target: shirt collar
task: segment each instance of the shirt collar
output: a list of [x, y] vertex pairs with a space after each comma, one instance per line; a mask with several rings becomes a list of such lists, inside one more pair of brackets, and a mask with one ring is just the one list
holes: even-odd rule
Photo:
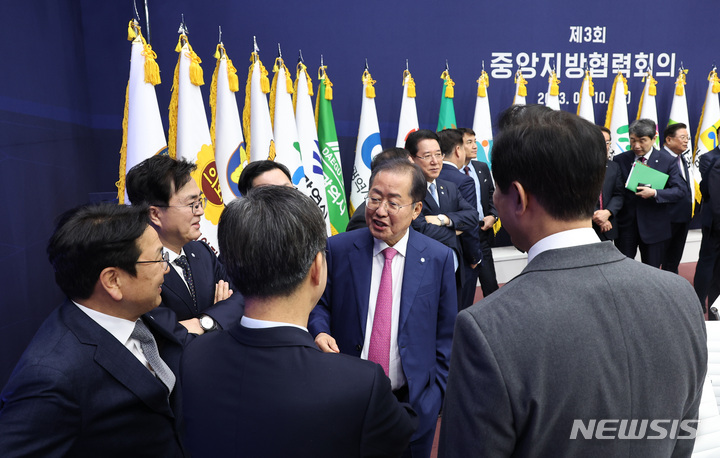
[[185, 255], [184, 250], [184, 248], [181, 248], [181, 250], [179, 254], [174, 252], [174, 251], [169, 249], [165, 247], [163, 247], [163, 251], [167, 253], [168, 253], [169, 261], [170, 263], [174, 263], [175, 260], [179, 257]]
[[443, 165], [447, 164], [450, 165], [459, 170], [458, 166], [454, 163], [449, 161], [443, 161]]
[[650, 157], [654, 150], [654, 148], [651, 148], [649, 152], [648, 152], [643, 156], [641, 156], [635, 155], [635, 160], [639, 160], [641, 158], [639, 157], [644, 157], [646, 160], [646, 162], [649, 162]]
[[135, 327], [135, 322], [105, 314], [96, 310], [84, 306], [73, 301], [74, 304], [100, 326], [111, 334], [124, 345], [130, 337]]
[[251, 318], [246, 316], [242, 316], [240, 323], [244, 327], [252, 329], [262, 329], [279, 327], [288, 326], [298, 328], [308, 332], [308, 328], [293, 324], [289, 323], [272, 321], [262, 320]]
[[559, 232], [548, 236], [535, 243], [528, 251], [528, 263], [532, 261], [537, 255], [545, 251], [576, 246], [591, 244], [600, 242], [599, 238], [592, 228], [578, 228]]
[[[407, 245], [409, 237], [409, 228], [408, 228], [402, 238], [392, 247], [401, 255], [405, 257], [407, 249]], [[387, 243], [379, 239], [374, 238], [373, 257], [379, 255], [384, 249], [390, 247]]]

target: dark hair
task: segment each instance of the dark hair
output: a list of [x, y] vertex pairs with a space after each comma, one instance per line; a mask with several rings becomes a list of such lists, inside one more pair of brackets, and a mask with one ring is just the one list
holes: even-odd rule
[[409, 156], [409, 153], [405, 148], [393, 147], [384, 150], [373, 158], [371, 162], [371, 172], [376, 167], [383, 162], [390, 160], [397, 159], [403, 159], [407, 161]]
[[252, 183], [254, 179], [266, 172], [277, 169], [282, 171], [287, 177], [292, 184], [292, 178], [288, 169], [284, 164], [269, 160], [258, 160], [250, 163], [244, 167], [238, 181], [238, 191], [244, 196], [253, 188]]
[[296, 189], [285, 186], [261, 186], [250, 190], [244, 198], [232, 201], [222, 213], [218, 228], [218, 240], [225, 267], [230, 277], [243, 296], [263, 298], [291, 295], [307, 276], [310, 268], [318, 252], [324, 252], [326, 245], [326, 228], [322, 213], [315, 203]]
[[563, 111], [533, 109], [506, 125], [495, 140], [493, 147], [492, 169], [497, 186], [503, 193], [507, 192], [512, 182], [518, 181], [527, 192], [533, 195], [548, 213], [555, 219], [569, 221], [591, 217], [603, 183], [607, 159], [606, 145], [599, 129], [593, 124], [573, 114]]
[[603, 132], [607, 133], [610, 137], [612, 137], [612, 133], [609, 128], [606, 127], [601, 125], [596, 126]]
[[652, 139], [656, 136], [657, 132], [656, 127], [656, 123], [649, 119], [637, 119], [630, 124], [629, 129], [629, 135], [634, 135], [637, 137], [642, 137], [646, 136]]
[[524, 119], [541, 113], [547, 113], [553, 111], [552, 109], [544, 105], [534, 104], [528, 104], [526, 105], [513, 105], [501, 113], [497, 124], [499, 130], [503, 130], [506, 126], [519, 123]]
[[426, 180], [421, 168], [417, 165], [405, 159], [393, 159], [377, 164], [372, 171], [369, 183], [371, 189], [375, 178], [381, 172], [385, 171], [400, 174], [405, 173], [411, 175], [411, 180], [410, 196], [413, 202], [418, 202], [422, 201], [426, 194]]
[[458, 127], [457, 129], [463, 136], [466, 135], [470, 135], [475, 136], [476, 134], [473, 129], [469, 128], [462, 127]]
[[86, 299], [91, 296], [102, 270], [108, 267], [116, 267], [136, 276], [136, 263], [141, 253], [137, 241], [148, 227], [149, 221], [147, 207], [143, 205], [131, 206], [102, 203], [78, 207], [66, 212], [58, 218], [54, 232], [48, 243], [47, 250], [48, 258], [54, 269], [56, 282], [65, 294], [71, 299]]
[[666, 139], [669, 137], [674, 137], [678, 130], [683, 129], [687, 129], [687, 126], [683, 123], [673, 123], [675, 124], [671, 124], [666, 127], [663, 133], [663, 138]]
[[433, 139], [439, 142], [439, 139], [436, 133], [426, 129], [422, 129], [413, 132], [409, 134], [406, 140], [405, 148], [409, 153], [410, 155], [415, 156], [418, 151], [418, 143], [423, 140], [428, 139]]
[[455, 147], [463, 145], [463, 134], [457, 129], [444, 129], [438, 133], [440, 147], [442, 152], [445, 157], [451, 155], [455, 148]]
[[133, 205], [144, 204], [158, 206], [168, 206], [172, 194], [178, 191], [191, 180], [191, 173], [197, 168], [195, 164], [183, 159], [174, 159], [166, 155], [155, 155], [132, 167], [126, 177], [126, 188], [129, 199]]

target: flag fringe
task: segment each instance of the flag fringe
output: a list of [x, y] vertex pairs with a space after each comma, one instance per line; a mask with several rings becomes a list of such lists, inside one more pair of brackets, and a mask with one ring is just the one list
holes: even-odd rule
[[[171, 100], [169, 108], [169, 118], [168, 141], [168, 150], [170, 158], [176, 158], [177, 136], [178, 100], [179, 102], [179, 72], [181, 55], [180, 54], [174, 71], [173, 82], [171, 90]], [[180, 42], [178, 42], [179, 47]]]
[[216, 65], [212, 76], [209, 101], [211, 112], [211, 118], [210, 131], [211, 141], [214, 149], [216, 146], [216, 139], [215, 135], [216, 121], [217, 110], [216, 112], [217, 102], [218, 74], [222, 57], [219, 51], [220, 45], [218, 45], [218, 50], [215, 55], [216, 59]]
[[128, 120], [129, 106], [129, 81], [126, 87], [126, 89], [124, 113], [122, 125], [123, 132], [122, 139], [122, 146], [120, 151], [119, 176], [119, 180], [115, 183], [118, 190], [118, 204], [124, 204], [125, 192], [126, 165], [127, 157]]
[[246, 90], [245, 99], [242, 117], [243, 130], [246, 147], [246, 151], [250, 151], [251, 137], [250, 122], [251, 124], [251, 89], [252, 77], [255, 63], [252, 56], [256, 56], [256, 53], [252, 53], [251, 60], [251, 64], [249, 68], [246, 86]]

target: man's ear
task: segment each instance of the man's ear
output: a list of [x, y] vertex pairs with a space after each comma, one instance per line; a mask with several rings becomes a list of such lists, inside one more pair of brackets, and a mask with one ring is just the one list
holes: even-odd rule
[[509, 189], [509, 193], [512, 199], [511, 201], [514, 203], [514, 211], [516, 215], [520, 215], [524, 214], [527, 210], [528, 206], [528, 195], [522, 184], [517, 181], [513, 181], [510, 185]]
[[420, 201], [413, 204], [414, 206], [412, 214], [412, 220], [414, 220], [420, 215], [423, 205], [422, 201]]
[[160, 207], [154, 206], [150, 206], [148, 211], [149, 213], [149, 217], [151, 224], [155, 227], [161, 227], [162, 224], [161, 211]]
[[326, 274], [325, 263], [325, 253], [321, 252], [318, 252], [310, 268], [309, 274], [308, 274], [312, 285], [317, 286], [321, 284], [325, 279]]
[[115, 267], [108, 267], [101, 271], [96, 287], [100, 287], [104, 289], [106, 293], [116, 301], [120, 301], [123, 297], [122, 290], [122, 280], [119, 269]]

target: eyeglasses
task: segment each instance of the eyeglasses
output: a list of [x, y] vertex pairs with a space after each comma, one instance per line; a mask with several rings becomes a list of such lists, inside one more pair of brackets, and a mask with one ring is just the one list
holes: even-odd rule
[[686, 141], [690, 139], [689, 138], [688, 136], [677, 136], [674, 138], [676, 138], [682, 141]]
[[394, 202], [393, 202], [372, 197], [367, 197], [365, 200], [367, 208], [371, 210], [375, 210], [379, 208], [380, 204], [384, 202], [384, 207], [388, 214], [394, 215], [398, 213], [402, 208], [415, 204], [416, 202], [404, 205], [400, 205]]
[[186, 207], [190, 208], [193, 215], [198, 215], [201, 209], [205, 209], [207, 202], [207, 198], [202, 195], [199, 199], [189, 204], [183, 205], [155, 205], [158, 207], [166, 207], [164, 208], [173, 207], [182, 208]]
[[420, 159], [424, 161], [429, 161], [434, 158], [434, 159], [438, 161], [442, 160], [444, 154], [440, 153], [436, 153], [434, 154], [427, 154], [423, 156], [414, 156], [418, 159]]
[[164, 263], [163, 267], [163, 271], [167, 270], [169, 266], [169, 256], [168, 252], [163, 252], [162, 254], [162, 258], [161, 260], [149, 261], [137, 261], [136, 264], [161, 263]]

